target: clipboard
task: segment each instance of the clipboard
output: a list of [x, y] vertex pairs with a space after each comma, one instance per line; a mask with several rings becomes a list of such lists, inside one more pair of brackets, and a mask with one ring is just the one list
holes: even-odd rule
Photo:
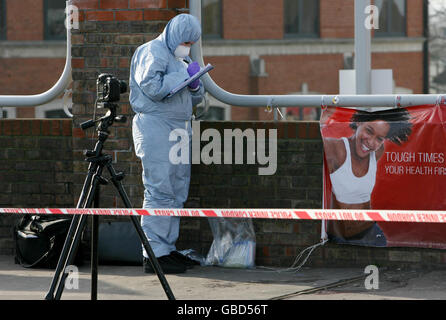
[[196, 74], [189, 78], [173, 89], [170, 92], [165, 98], [169, 98], [171, 97], [180, 91], [194, 81], [198, 79], [205, 74], [211, 70], [215, 67], [208, 63], [205, 67], [200, 69], [200, 71], [196, 73]]

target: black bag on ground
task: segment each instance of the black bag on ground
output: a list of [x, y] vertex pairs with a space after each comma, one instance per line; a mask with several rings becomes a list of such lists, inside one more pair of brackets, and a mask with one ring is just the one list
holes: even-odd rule
[[113, 221], [111, 222], [104, 222], [99, 224], [98, 247], [98, 258], [100, 264], [121, 265], [142, 265], [143, 260], [141, 243], [135, 228], [131, 222], [123, 221]]
[[[40, 215], [32, 215], [26, 214], [18, 221], [14, 228], [15, 256], [15, 262], [26, 268], [48, 268], [52, 269], [56, 268], [71, 222], [72, 217]], [[74, 264], [78, 265], [82, 264], [82, 257], [81, 250], [78, 250]]]

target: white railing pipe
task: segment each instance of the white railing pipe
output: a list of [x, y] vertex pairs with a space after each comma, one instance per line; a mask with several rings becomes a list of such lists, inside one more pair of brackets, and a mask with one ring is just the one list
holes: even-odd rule
[[[415, 94], [393, 95], [247, 95], [235, 94], [224, 90], [215, 83], [208, 73], [201, 78], [207, 91], [216, 99], [228, 105], [246, 107], [263, 107], [267, 106], [280, 107], [307, 106], [319, 107], [323, 106], [366, 107], [405, 107], [428, 104], [435, 104], [444, 101], [444, 96], [435, 94]], [[191, 47], [191, 53], [192, 59], [204, 66], [201, 39]], [[190, 10], [189, 12], [201, 21], [201, 0], [189, 0]], [[237, 70], [232, 70], [232, 72], [237, 72]]]

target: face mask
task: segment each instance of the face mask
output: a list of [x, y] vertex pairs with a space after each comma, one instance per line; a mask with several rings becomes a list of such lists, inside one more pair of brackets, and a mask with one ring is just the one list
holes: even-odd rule
[[179, 45], [176, 49], [174, 53], [175, 56], [179, 58], [184, 58], [189, 55], [190, 51], [190, 47], [182, 45]]

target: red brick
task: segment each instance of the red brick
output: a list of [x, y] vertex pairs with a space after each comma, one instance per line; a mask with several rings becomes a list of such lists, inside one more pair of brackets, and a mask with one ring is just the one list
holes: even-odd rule
[[101, 67], [107, 67], [111, 64], [110, 63], [111, 58], [101, 58]]
[[85, 19], [85, 12], [83, 11], [79, 11], [78, 20], [80, 22], [84, 21]]
[[265, 257], [269, 257], [270, 256], [269, 247], [265, 246], [262, 248], [262, 252]]
[[4, 121], [3, 124], [3, 135], [12, 135], [12, 120], [1, 120]]
[[169, 0], [168, 3], [168, 7], [171, 8], [186, 8], [186, 0]]
[[122, 68], [128, 68], [130, 65], [130, 59], [128, 58], [119, 58], [119, 67]]
[[[0, 61], [0, 74], [2, 75], [0, 78], [0, 95], [21, 95], [36, 94], [44, 92], [53, 86], [60, 77], [62, 73], [65, 63], [65, 58], [2, 58]], [[38, 75], [39, 81], [35, 81], [33, 77], [25, 77], [22, 75]], [[25, 107], [21, 109], [31, 110], [34, 108]]]
[[224, 26], [223, 35], [225, 39], [283, 39], [283, 1], [259, 0], [225, 0], [223, 4], [222, 25]]
[[302, 139], [306, 139], [307, 137], [307, 124], [309, 123], [299, 123], [298, 126], [298, 133], [297, 138]]
[[7, 25], [7, 39], [10, 40], [25, 41], [34, 40], [43, 40], [44, 37], [43, 32], [44, 28], [43, 21], [43, 0], [24, 0], [16, 1], [6, 1], [6, 7], [7, 17], [6, 21]]
[[320, 128], [319, 123], [315, 122], [311, 122], [307, 124], [308, 126], [308, 139], [316, 139], [320, 138]]
[[72, 134], [73, 138], [85, 138], [86, 136], [84, 131], [80, 128], [72, 128]]
[[423, 37], [423, 1], [415, 0], [407, 0], [406, 3], [407, 17], [406, 21], [407, 37]]
[[354, 1], [334, 0], [320, 0], [320, 34], [321, 38], [354, 38]]
[[98, 9], [99, 7], [99, 0], [73, 0], [72, 4], [76, 6], [80, 9]]
[[297, 138], [297, 132], [296, 123], [292, 122], [288, 122], [287, 125], [287, 136], [289, 139], [293, 139]]
[[47, 136], [51, 134], [51, 124], [49, 120], [43, 120], [41, 121], [42, 127], [42, 132], [41, 130], [42, 135]]
[[127, 9], [128, 7], [128, 0], [101, 0], [100, 3], [100, 8], [103, 9]]
[[41, 120], [32, 120], [31, 127], [31, 131], [34, 136], [42, 134], [41, 133]]
[[167, 21], [171, 19], [177, 15], [177, 12], [173, 10], [144, 10], [144, 20], [148, 20], [157, 21], [155, 20]]
[[51, 120], [51, 134], [54, 136], [60, 136], [61, 134], [61, 125], [60, 121], [62, 120]]
[[84, 35], [82, 34], [72, 34], [71, 37], [71, 41], [73, 45], [77, 45], [84, 44]]
[[72, 121], [70, 120], [63, 120], [62, 123], [62, 135], [65, 136], [71, 136], [72, 134]]
[[27, 135], [25, 136], [31, 135], [31, 121], [29, 120], [22, 120], [21, 123], [21, 131], [22, 135]]
[[85, 64], [84, 62], [84, 58], [72, 58], [71, 65], [72, 63], [72, 68], [79, 69], [83, 69]]
[[[298, 233], [299, 231], [299, 226], [296, 222], [293, 226], [293, 233]], [[319, 229], [319, 226], [318, 227]]]
[[86, 12], [86, 20], [89, 21], [113, 21], [114, 19], [114, 12], [112, 11], [93, 11], [89, 12]]
[[287, 137], [286, 134], [286, 123], [284, 122], [278, 122], [276, 126], [277, 130], [277, 137], [278, 139], [282, 139]]
[[121, 21], [131, 21], [142, 20], [143, 18], [143, 11], [116, 11], [116, 20]]
[[21, 135], [21, 124], [20, 120], [13, 120], [12, 127], [12, 134], [15, 135]]
[[150, 9], [167, 8], [167, 0], [130, 0], [130, 4], [129, 7], [132, 8], [139, 8]]

